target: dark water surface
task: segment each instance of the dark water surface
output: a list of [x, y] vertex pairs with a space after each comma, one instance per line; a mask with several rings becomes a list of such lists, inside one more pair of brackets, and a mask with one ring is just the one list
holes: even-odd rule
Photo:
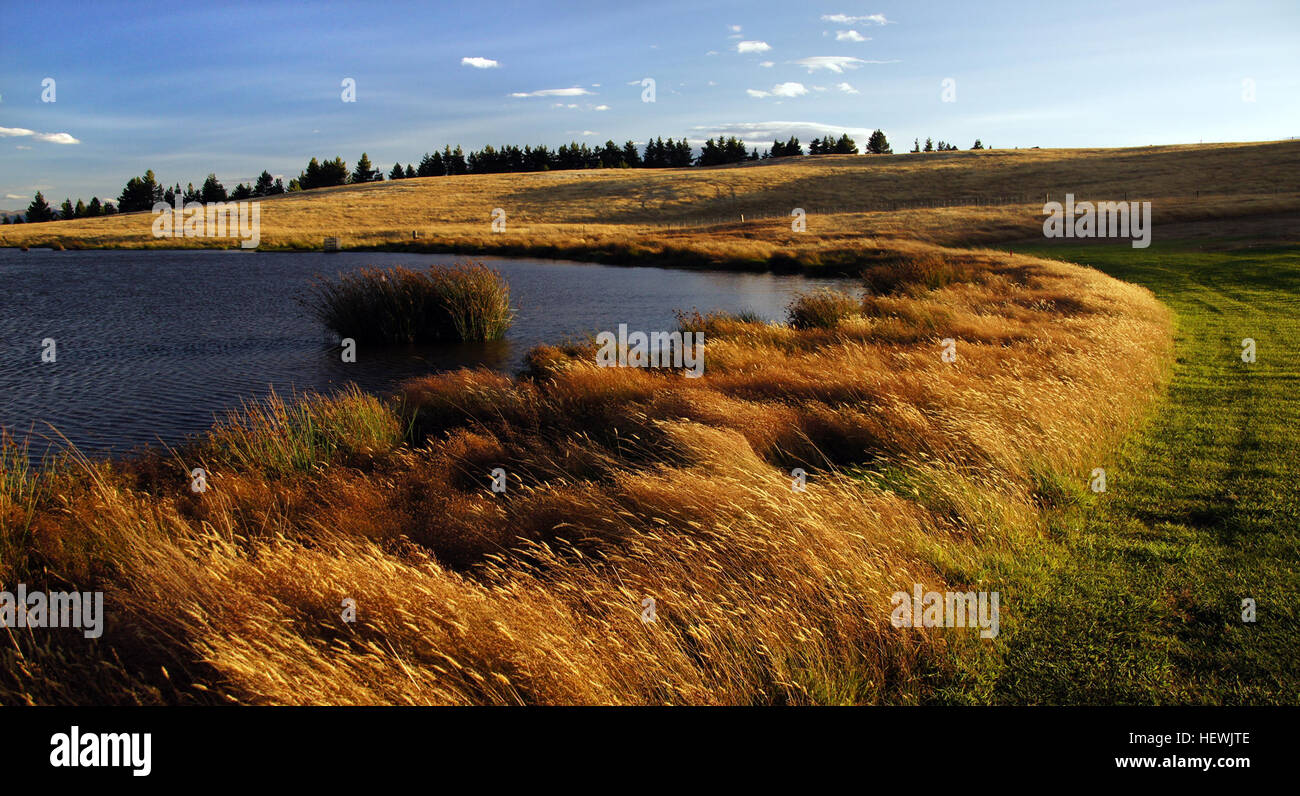
[[[455, 262], [457, 256], [386, 253], [260, 253], [209, 251], [65, 251], [0, 249], [0, 424], [19, 436], [30, 435], [34, 457], [59, 433], [88, 454], [121, 454], [144, 444], [173, 444], [210, 426], [214, 418], [273, 389], [285, 396], [306, 391], [332, 392], [351, 382], [368, 391], [386, 392], [408, 377], [469, 365], [514, 372], [531, 346], [616, 328], [620, 322], [643, 331], [676, 329], [674, 310], [751, 310], [770, 319], [784, 318], [784, 308], [796, 291], [846, 280], [822, 280], [799, 276], [620, 267], [531, 259], [478, 258], [508, 279], [516, 318], [506, 340], [491, 344], [358, 350], [356, 363], [342, 363], [336, 339], [300, 304], [315, 274], [331, 276], [365, 266], [420, 265]], [[42, 340], [55, 340], [57, 361], [42, 362]]]

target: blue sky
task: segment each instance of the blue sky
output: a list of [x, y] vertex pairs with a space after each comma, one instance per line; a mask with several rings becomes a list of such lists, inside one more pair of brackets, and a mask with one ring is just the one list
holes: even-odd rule
[[[862, 144], [871, 128], [884, 129], [897, 152], [930, 135], [969, 148], [977, 137], [998, 148], [1134, 145], [1279, 139], [1300, 135], [1300, 4], [1293, 0], [1223, 2], [869, 2], [703, 2], [283, 3], [9, 3], [0, 23], [0, 208], [19, 209], [38, 188], [51, 200], [117, 196], [126, 179], [152, 168], [165, 183], [199, 182], [211, 170], [229, 187], [264, 170], [295, 177], [311, 156], [355, 158], [364, 150], [385, 170], [443, 145], [622, 141], [735, 134], [753, 143], [847, 131]], [[343, 79], [356, 80], [356, 103], [341, 101]], [[644, 77], [655, 80], [655, 102], [642, 102]], [[42, 102], [43, 79], [54, 78], [55, 102]], [[944, 102], [944, 79], [955, 88], [954, 101]], [[1246, 80], [1253, 81], [1254, 101], [1246, 101]]]

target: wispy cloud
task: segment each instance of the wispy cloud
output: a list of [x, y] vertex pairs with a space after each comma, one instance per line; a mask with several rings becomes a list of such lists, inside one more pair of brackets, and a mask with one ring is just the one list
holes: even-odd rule
[[841, 14], [831, 14], [820, 16], [822, 21], [840, 24], [856, 24], [863, 23], [880, 25], [891, 24], [883, 14], [875, 14], [860, 16], [856, 16]]
[[855, 69], [864, 64], [880, 64], [897, 63], [897, 60], [867, 60], [855, 57], [841, 56], [814, 56], [790, 62], [805, 67], [810, 72], [825, 69], [834, 73], [841, 73], [847, 69]]
[[847, 82], [841, 82], [836, 85], [836, 88], [845, 93], [850, 94], [859, 94], [860, 92]]
[[791, 98], [795, 97], [802, 96], [808, 93], [808, 88], [801, 83], [797, 82], [786, 82], [775, 85], [770, 91], [747, 89], [747, 95], [756, 98], [763, 98], [771, 96]]
[[63, 144], [80, 144], [80, 140], [65, 132], [55, 133], [44, 133], [22, 128], [14, 128], [0, 127], [0, 137], [30, 137], [34, 140], [48, 143]]
[[468, 66], [481, 69], [498, 68], [500, 65], [498, 61], [491, 59], [480, 57], [463, 57], [461, 60], [461, 66]]
[[770, 61], [764, 61], [759, 63], [759, 66], [765, 68], [770, 68], [774, 66], [774, 62]]
[[539, 90], [531, 92], [515, 92], [509, 95], [517, 98], [540, 97], [564, 97], [590, 95], [594, 93], [579, 87], [573, 87], [571, 88], [551, 89]]
[[736, 48], [738, 53], [761, 53], [770, 51], [772, 48], [768, 43], [761, 41], [742, 41], [737, 43]]
[[5, 194], [5, 199], [10, 200], [21, 200], [27, 198], [21, 195], [11, 194]]
[[730, 123], [716, 126], [697, 126], [692, 129], [698, 132], [701, 139], [719, 136], [724, 137], [735, 136], [739, 138], [748, 146], [768, 146], [774, 140], [786, 140], [792, 136], [807, 139], [832, 134], [836, 136], [846, 133], [851, 137], [863, 141], [871, 136], [872, 129], [803, 121], [765, 121], [753, 122]]

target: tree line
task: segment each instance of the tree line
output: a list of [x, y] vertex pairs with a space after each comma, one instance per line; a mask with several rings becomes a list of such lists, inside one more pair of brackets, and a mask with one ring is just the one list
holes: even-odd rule
[[[739, 138], [722, 136], [705, 141], [697, 156], [688, 140], [653, 138], [642, 149], [630, 140], [620, 146], [610, 139], [601, 145], [573, 142], [552, 149], [546, 146], [490, 146], [466, 154], [460, 145], [425, 154], [417, 165], [396, 163], [386, 176], [388, 180], [436, 176], [615, 168], [675, 168], [712, 166], [805, 155], [805, 149], [797, 137], [777, 141], [760, 154], [757, 148], [748, 149]], [[115, 204], [95, 197], [88, 203], [66, 199], [58, 209], [51, 207], [39, 191], [27, 209], [25, 219], [30, 222], [72, 219], [151, 210], [156, 202], [174, 203], [179, 196], [184, 203], [240, 201], [311, 189], [386, 180], [364, 151], [352, 170], [340, 156], [323, 161], [313, 157], [300, 174], [286, 185], [265, 170], [251, 183], [240, 183], [230, 192], [211, 172], [197, 189], [191, 182], [183, 190], [179, 183], [169, 187], [161, 185], [152, 170], [128, 180]], [[846, 134], [812, 139], [806, 154], [859, 154], [858, 144]], [[893, 154], [887, 136], [879, 129], [872, 132], [865, 147], [866, 154]], [[928, 137], [923, 148], [917, 138], [912, 152], [936, 152], [936, 144]], [[937, 151], [950, 151], [958, 148], [941, 140], [937, 145]], [[978, 139], [972, 149], [985, 148]], [[19, 224], [24, 217], [18, 216], [11, 221]], [[6, 215], [1, 223], [12, 223]]]

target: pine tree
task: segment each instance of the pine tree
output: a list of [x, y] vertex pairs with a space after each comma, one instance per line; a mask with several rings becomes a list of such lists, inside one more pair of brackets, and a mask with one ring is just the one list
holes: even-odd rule
[[79, 218], [84, 218], [87, 214], [87, 208], [84, 202], [79, 198], [74, 209], [74, 217]]
[[367, 155], [364, 151], [351, 175], [351, 182], [355, 184], [368, 182], [372, 181], [377, 173]]
[[54, 220], [54, 213], [41, 192], [37, 191], [32, 202], [28, 207], [25, 216], [26, 223], [38, 223]]
[[417, 176], [415, 168], [410, 164], [405, 167], [404, 178], [413, 178]]
[[253, 187], [253, 195], [259, 197], [267, 196], [271, 194], [273, 189], [273, 177], [268, 171], [264, 170], [258, 177]]
[[72, 220], [75, 216], [75, 210], [70, 198], [65, 198], [65, 201], [61, 204], [59, 220]]
[[400, 163], [395, 163], [389, 174], [389, 180], [397, 180], [404, 179], [405, 176], [405, 172]]
[[214, 174], [210, 173], [204, 181], [201, 191], [201, 199], [202, 203], [221, 202], [227, 201], [228, 197], [227, 192], [223, 185], [219, 182]]
[[885, 135], [881, 130], [877, 129], [871, 135], [867, 144], [867, 152], [870, 154], [892, 154], [892, 149], [889, 144]]

